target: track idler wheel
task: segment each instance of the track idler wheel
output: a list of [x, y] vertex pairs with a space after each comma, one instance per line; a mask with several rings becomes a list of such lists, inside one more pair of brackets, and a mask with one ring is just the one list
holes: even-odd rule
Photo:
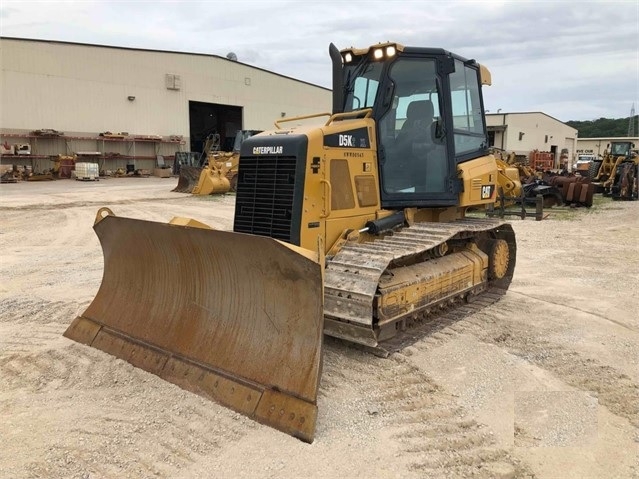
[[510, 253], [508, 243], [503, 239], [496, 239], [491, 241], [490, 242], [488, 252], [489, 259], [488, 274], [490, 280], [499, 280], [504, 278], [508, 274], [510, 259]]
[[477, 245], [488, 257], [487, 278], [489, 287], [507, 290], [512, 280], [516, 262], [517, 248], [515, 234], [510, 224], [502, 224], [488, 237], [478, 238]]

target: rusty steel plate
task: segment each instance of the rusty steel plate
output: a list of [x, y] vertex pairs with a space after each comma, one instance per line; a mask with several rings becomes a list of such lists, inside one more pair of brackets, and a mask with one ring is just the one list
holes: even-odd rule
[[104, 257], [104, 274], [98, 293], [86, 311], [71, 324], [64, 336], [105, 351], [191, 391], [210, 397], [239, 412], [308, 442], [313, 440], [316, 417], [316, 402], [322, 359], [323, 324], [322, 273], [320, 264], [300, 254], [271, 238], [118, 217], [109, 214], [96, 222], [94, 228], [102, 246]]

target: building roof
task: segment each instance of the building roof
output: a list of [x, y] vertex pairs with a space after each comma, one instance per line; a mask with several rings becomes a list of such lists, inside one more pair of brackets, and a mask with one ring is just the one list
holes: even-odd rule
[[579, 140], [588, 141], [599, 141], [603, 140], [608, 141], [639, 141], [639, 137], [580, 137]]
[[537, 111], [532, 111], [530, 112], [507, 112], [493, 113], [489, 113], [485, 114], [488, 116], [509, 115], [531, 115], [536, 114], [543, 115], [556, 121], [564, 124], [567, 126], [566, 122], [564, 122], [543, 112]]
[[143, 52], [166, 53], [184, 55], [199, 56], [217, 59], [234, 63], [239, 64], [248, 68], [270, 73], [277, 76], [302, 83], [326, 90], [331, 92], [331, 89], [322, 86], [281, 74], [265, 69], [257, 67], [235, 60], [231, 60], [225, 57], [213, 54], [211, 54], [165, 50], [125, 47], [109, 45], [94, 44], [53, 40], [0, 36], [0, 40], [22, 41], [29, 42], [38, 42], [52, 44], [56, 44], [80, 46], [114, 49]]

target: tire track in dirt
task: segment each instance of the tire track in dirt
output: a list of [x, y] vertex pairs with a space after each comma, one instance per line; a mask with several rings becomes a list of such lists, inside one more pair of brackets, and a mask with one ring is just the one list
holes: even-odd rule
[[[225, 414], [218, 415], [211, 413], [217, 409], [207, 404], [193, 404], [192, 397], [179, 395], [181, 391], [169, 393], [152, 387], [145, 392], [127, 393], [123, 396], [105, 388], [80, 395], [83, 402], [88, 395], [94, 402], [94, 407], [77, 413], [73, 408], [74, 399], [63, 396], [37, 396], [38, 401], [50, 404], [55, 398], [56, 408], [68, 419], [50, 424], [47, 429], [49, 433], [65, 437], [64, 445], [59, 445], [52, 441], [45, 445], [35, 446], [23, 469], [38, 477], [56, 478], [85, 477], [119, 478], [124, 477], [173, 477], [179, 471], [198, 461], [200, 457], [210, 455], [242, 437], [246, 428], [241, 421], [235, 422]], [[129, 416], [128, 412], [136, 407], [145, 412]], [[158, 400], [157, 395], [164, 395], [167, 400]], [[38, 405], [33, 412], [38, 413]], [[94, 458], [102, 458], [97, 463]]]
[[95, 363], [103, 358], [92, 352], [89, 348], [78, 345], [71, 345], [66, 348], [45, 349], [34, 353], [17, 352], [3, 355], [0, 359], [0, 374], [5, 380], [5, 392], [18, 389], [30, 392], [44, 392], [55, 390], [71, 389], [75, 387], [90, 388], [106, 387], [120, 382], [125, 383], [130, 373], [122, 371], [117, 368], [96, 368]]
[[[30, 477], [62, 478], [95, 476], [107, 478], [132, 477], [171, 477], [183, 468], [239, 439], [251, 429], [251, 421], [216, 404], [194, 395], [98, 350], [69, 341], [61, 335], [79, 310], [77, 303], [49, 302], [41, 300], [11, 299], [1, 301], [0, 342], [0, 416], [5, 418], [0, 424], [0, 437], [6, 438], [0, 457], [0, 465], [5, 455], [14, 459], [10, 462], [15, 469], [1, 472], [9, 477], [20, 477], [27, 471]], [[28, 430], [21, 426], [25, 417], [31, 425]], [[26, 452], [20, 445], [27, 442], [31, 445]], [[64, 443], [57, 443], [54, 437], [65, 437]], [[95, 462], [96, 456], [103, 459], [100, 463]], [[55, 415], [48, 414], [52, 409], [57, 411]]]
[[589, 315], [594, 316], [605, 321], [607, 321], [630, 331], [637, 333], [639, 332], [635, 327], [607, 317], [601, 314], [584, 309], [572, 306], [567, 306], [563, 303], [542, 298], [540, 298], [537, 296], [519, 292], [512, 292], [514, 294], [526, 297], [536, 301], [561, 307], [562, 308], [568, 308], [574, 311], [578, 311]]
[[473, 310], [472, 304], [455, 311], [449, 312], [431, 321], [419, 326], [419, 331], [430, 335], [414, 345], [419, 350], [425, 350], [450, 339], [450, 337], [459, 334], [470, 334], [483, 342], [495, 345], [514, 355], [551, 372], [567, 384], [583, 391], [592, 393], [597, 396], [599, 403], [618, 416], [628, 419], [634, 426], [639, 427], [639, 386], [637, 382], [625, 374], [591, 357], [585, 357], [580, 353], [553, 342], [545, 336], [543, 330], [531, 328], [521, 314], [522, 308], [520, 301], [506, 297], [496, 302], [489, 308], [478, 309], [469, 315]]
[[88, 306], [88, 303], [80, 304], [75, 302], [49, 301], [27, 297], [17, 297], [0, 300], [0, 324], [4, 323], [19, 324], [35, 323], [39, 326], [51, 323], [52, 324], [68, 325], [78, 314]]
[[[37, 211], [32, 213], [11, 212], [3, 214], [16, 226], [0, 238], [0, 245], [4, 253], [2, 258], [1, 273], [5, 281], [3, 290], [12, 292], [21, 291], [28, 298], [30, 294], [42, 297], [61, 299], [74, 299], [74, 292], [81, 289], [87, 283], [96, 284], [100, 277], [103, 264], [98, 240], [91, 228], [92, 223], [91, 218], [82, 229], [77, 226], [84, 223], [84, 216], [92, 217], [80, 208], [67, 208], [58, 210]], [[31, 230], [27, 239], [19, 234], [23, 230]], [[34, 228], [33, 225], [43, 225]]]
[[[429, 351], [453, 340], [460, 335], [469, 335], [485, 343], [498, 347], [508, 353], [548, 371], [567, 384], [596, 397], [598, 402], [614, 414], [628, 420], [636, 427], [639, 423], [639, 388], [636, 381], [611, 365], [605, 364], [595, 356], [573, 350], [561, 337], [556, 338], [545, 328], [531, 327], [532, 317], [522, 313], [521, 299], [492, 292], [476, 303], [463, 305], [439, 315], [418, 320], [407, 331], [407, 338], [392, 359], [405, 358], [410, 362], [410, 355]], [[402, 384], [400, 380], [387, 377], [377, 362], [356, 370], [357, 374], [366, 375], [366, 369], [380, 369], [379, 389], [387, 392], [383, 395], [368, 392], [381, 403], [395, 404], [395, 415], [384, 412], [388, 427], [393, 431], [393, 438], [402, 444], [405, 455], [410, 455], [413, 469], [428, 477], [466, 477], [472, 475], [488, 477], [525, 477], [533, 475], [528, 467], [512, 459], [508, 452], [494, 447], [490, 430], [472, 419], [465, 420], [463, 409], [453, 407], [459, 401], [439, 391], [436, 384], [419, 370], [413, 375], [410, 369], [397, 369], [397, 377], [411, 377], [424, 378], [419, 389], [412, 385], [415, 381]], [[536, 298], [522, 310], [537, 311]], [[356, 377], [349, 377], [347, 381], [357, 381]]]
[[384, 360], [365, 352], [354, 350], [341, 343], [328, 340], [325, 356], [325, 370], [320, 391], [320, 396], [331, 395], [345, 387], [357, 387], [362, 398], [366, 398], [366, 407], [379, 414], [384, 432], [397, 446], [400, 455], [409, 463], [412, 470], [418, 477], [481, 477], [488, 478], [511, 477], [533, 477], [532, 473], [506, 450], [497, 447], [489, 428], [468, 417], [453, 397], [444, 391], [423, 371], [411, 364], [407, 356], [399, 352]]
[[639, 427], [639, 386], [635, 380], [607, 365], [602, 364], [595, 358], [586, 357], [575, 351], [568, 350], [563, 346], [555, 344], [531, 331], [522, 324], [505, 319], [500, 328], [504, 331], [497, 335], [493, 334], [488, 330], [473, 324], [473, 334], [482, 341], [502, 347], [510, 353], [551, 372], [568, 384], [586, 392], [592, 392], [597, 396], [599, 403], [615, 414], [629, 420], [635, 427]]
[[25, 297], [0, 300], [0, 373], [6, 369], [7, 376], [12, 378], [12, 372], [16, 367], [20, 371], [23, 365], [18, 363], [24, 360], [28, 362], [33, 353], [40, 354], [44, 351], [54, 349], [64, 342], [62, 335], [68, 325], [78, 314], [84, 308], [78, 303], [51, 302]]
[[130, 205], [152, 201], [168, 201], [172, 202], [190, 200], [189, 196], [182, 195], [178, 196], [170, 196], [153, 198], [153, 199], [146, 198], [119, 200], [74, 201], [70, 201], [65, 203], [45, 204], [32, 204], [16, 206], [0, 206], [0, 212], [6, 211], [11, 212], [16, 211], [20, 212], [29, 211], [40, 211], [49, 210], [54, 211], [62, 209], [92, 207], [99, 208], [103, 206], [107, 203], [110, 205]]

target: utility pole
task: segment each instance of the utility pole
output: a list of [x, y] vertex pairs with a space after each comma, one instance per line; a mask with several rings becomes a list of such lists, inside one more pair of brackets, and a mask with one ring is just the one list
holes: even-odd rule
[[627, 137], [632, 139], [635, 135], [635, 106], [633, 102], [630, 114], [628, 129]]

